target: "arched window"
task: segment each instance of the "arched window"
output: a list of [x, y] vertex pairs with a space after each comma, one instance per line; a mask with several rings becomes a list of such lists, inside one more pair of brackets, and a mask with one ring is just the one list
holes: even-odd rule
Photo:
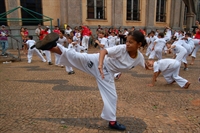
[[[42, 4], [41, 0], [20, 0], [20, 2], [21, 6], [27, 8], [40, 14], [42, 14]], [[34, 16], [27, 12], [22, 9], [21, 12], [22, 19], [23, 18], [30, 18], [32, 19], [37, 18], [42, 19], [42, 16], [34, 14]], [[34, 20], [28, 21], [27, 20], [22, 22], [22, 25], [38, 25], [38, 23], [42, 24], [42, 22], [38, 20], [34, 19], [36, 20], [32, 21]]]
[[[0, 4], [1, 2], [0, 7], [0, 13], [2, 13], [6, 12], [5, 5], [5, 0], [0, 0]], [[7, 25], [7, 22], [4, 22], [0, 21], [0, 26], [3, 25]], [[8, 16], [3, 17], [6, 18]]]
[[140, 0], [127, 0], [127, 20], [133, 20], [140, 21]]
[[157, 0], [156, 13], [156, 22], [166, 22], [166, 0]]
[[105, 19], [105, 0], [87, 0], [87, 18], [90, 19]]

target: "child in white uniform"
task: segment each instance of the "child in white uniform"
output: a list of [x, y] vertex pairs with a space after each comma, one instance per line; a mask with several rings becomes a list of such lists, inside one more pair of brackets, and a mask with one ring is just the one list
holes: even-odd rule
[[[58, 43], [64, 46], [66, 46], [67, 40], [65, 36], [64, 35], [64, 30], [61, 30], [59, 34], [59, 38], [57, 42]], [[64, 66], [61, 64], [59, 64], [59, 60], [60, 56], [59, 54], [55, 53], [55, 65], [57, 66], [61, 65], [62, 68]]]
[[97, 43], [100, 48], [100, 50], [110, 47], [108, 45], [108, 39], [103, 36], [105, 35], [104, 31], [98, 31], [98, 38], [99, 36], [98, 40], [95, 41], [95, 43]]
[[46, 60], [45, 59], [39, 51], [39, 50], [34, 47], [32, 50], [31, 47], [35, 45], [36, 42], [33, 40], [33, 36], [29, 36], [28, 39], [28, 41], [26, 43], [28, 47], [28, 52], [27, 56], [28, 60], [28, 63], [31, 63], [32, 57], [34, 52], [37, 54], [40, 59], [44, 62], [46, 62]]
[[150, 54], [149, 59], [154, 59], [155, 57], [156, 56], [158, 60], [162, 59], [162, 52], [164, 47], [166, 43], [165, 39], [164, 38], [164, 34], [163, 33], [159, 33], [158, 36], [158, 40], [157, 38], [154, 42], [154, 44], [152, 48], [152, 52]]
[[148, 47], [147, 46], [146, 56], [149, 56], [152, 51], [153, 45], [154, 47], [154, 41], [158, 38], [155, 36], [155, 32], [153, 31], [151, 31], [150, 34], [150, 43]]
[[174, 42], [174, 44], [179, 45], [185, 48], [187, 52], [185, 56], [183, 57], [182, 61], [184, 64], [184, 70], [187, 71], [188, 70], [187, 63], [187, 59], [188, 55], [190, 55], [192, 51], [191, 50], [190, 46], [183, 40], [178, 40]]
[[60, 63], [65, 65], [69, 65], [74, 67], [87, 73], [92, 75], [96, 78], [99, 90], [103, 100], [104, 104], [103, 111], [101, 117], [109, 122], [109, 127], [118, 130], [124, 130], [126, 129], [124, 125], [120, 124], [116, 121], [117, 94], [116, 91], [113, 74], [118, 72], [130, 70], [131, 69], [138, 65], [145, 67], [144, 58], [142, 54], [138, 49], [145, 41], [144, 35], [139, 31], [136, 31], [128, 33], [126, 45], [120, 45], [113, 47], [100, 50], [100, 53], [93, 54], [81, 53], [76, 52], [74, 49], [69, 49], [65, 48], [61, 45], [55, 43], [56, 38], [56, 34], [49, 35], [49, 39], [43, 40], [37, 43], [36, 47], [40, 49], [48, 49], [53, 52], [61, 54]]
[[175, 59], [162, 59], [160, 60], [155, 62], [152, 60], [147, 62], [147, 66], [148, 66], [150, 70], [153, 69], [154, 73], [152, 80], [152, 83], [148, 85], [150, 86], [154, 86], [157, 78], [158, 77], [161, 72], [163, 76], [164, 77], [168, 84], [173, 84], [175, 82], [182, 88], [188, 89], [188, 88], [191, 83], [189, 82], [185, 79], [179, 76], [179, 73], [181, 62]]
[[192, 60], [190, 64], [191, 65], [193, 65], [195, 60], [197, 51], [200, 49], [200, 36], [197, 37], [198, 34], [200, 34], [200, 30], [198, 27], [196, 30], [196, 36], [195, 37], [197, 38], [192, 39], [191, 36], [193, 36], [189, 33], [185, 33], [187, 34], [185, 35], [188, 41], [186, 42], [190, 45], [193, 46], [193, 51], [191, 55], [192, 56]]
[[108, 47], [111, 47], [116, 46], [117, 42], [117, 35], [116, 37], [114, 31], [113, 33], [112, 31], [110, 36], [108, 36]]
[[[74, 49], [75, 51], [75, 42], [73, 42], [72, 37], [71, 35], [69, 38], [68, 36], [68, 40], [69, 46], [68, 44], [68, 49]], [[74, 74], [76, 73], [74, 72], [72, 66], [70, 65], [66, 65], [65, 67], [67, 72], [68, 72], [69, 75]]]
[[172, 41], [168, 41], [166, 44], [166, 46], [168, 49], [168, 50], [173, 52], [174, 56], [173, 58], [174, 58], [179, 61], [181, 62], [184, 57], [185, 55], [186, 57], [187, 51], [184, 47], [183, 47], [180, 45], [175, 45], [177, 44]]

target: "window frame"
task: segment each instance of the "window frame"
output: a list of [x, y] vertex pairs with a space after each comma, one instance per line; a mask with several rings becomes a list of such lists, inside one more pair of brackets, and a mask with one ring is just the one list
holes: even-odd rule
[[[130, 19], [128, 19], [128, 13], [129, 15], [128, 6], [128, 2], [129, 4], [128, 0], [127, 0], [127, 4], [126, 15], [126, 20], [129, 21], [141, 21], [141, 8], [140, 10], [141, 1], [139, 0], [137, 0], [137, 4], [136, 17], [133, 15], [135, 14], [134, 11], [134, 0], [131, 0], [130, 4], [131, 2], [131, 6], [130, 13], [131, 11], [130, 15]], [[134, 19], [135, 18], [137, 19]]]
[[[162, 0], [157, 0], [156, 3], [156, 15], [155, 19], [156, 17], [156, 22], [166, 22], [166, 16], [167, 18], [166, 14], [167, 4], [167, 0], [163, 0], [164, 2], [164, 6], [162, 7], [161, 3], [162, 5]], [[163, 12], [161, 11], [163, 8]], [[163, 19], [160, 18], [163, 17]], [[159, 6], [158, 4], [159, 1]]]
[[[106, 0], [102, 0], [103, 5], [102, 3], [102, 5], [104, 6], [98, 7], [103, 9], [101, 10], [99, 10], [101, 11], [97, 13], [98, 9], [97, 2], [97, 0], [91, 0], [95, 3], [94, 4], [93, 6], [89, 6], [88, 4], [89, 2], [88, 1], [90, 0], [87, 0], [87, 6], [86, 4], [87, 10], [87, 19], [103, 20], [106, 20], [106, 14], [105, 16], [106, 12], [106, 9], [105, 11], [106, 7], [105, 4]], [[89, 17], [89, 13], [90, 14], [93, 13], [93, 17]], [[90, 12], [89, 11], [89, 10], [94, 10]], [[100, 13], [102, 14], [97, 14]]]
[[[26, 0], [20, 0], [20, 5], [23, 7], [27, 8], [40, 14], [44, 14], [41, 12], [43, 12], [42, 7], [42, 0], [32, 0], [33, 3], [30, 2]], [[22, 25], [26, 25], [29, 26], [34, 25], [38, 25], [40, 23], [42, 25], [43, 25], [43, 21], [36, 21], [30, 20], [32, 21], [25, 20], [27, 21], [22, 21]], [[21, 17], [24, 18], [30, 18], [34, 19], [34, 17], [26, 12], [22, 9], [21, 10]], [[43, 19], [43, 16], [42, 16], [35, 14], [34, 15], [34, 16], [40, 19]], [[30, 5], [32, 4], [36, 4], [34, 6]], [[29, 7], [32, 6], [32, 8]], [[32, 9], [33, 8], [35, 9]]]

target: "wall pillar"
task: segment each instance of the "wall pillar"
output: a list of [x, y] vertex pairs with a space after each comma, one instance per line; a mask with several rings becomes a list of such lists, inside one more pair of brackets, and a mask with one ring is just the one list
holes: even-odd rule
[[71, 29], [72, 28], [76, 26], [78, 26], [82, 24], [82, 2], [79, 0], [68, 0], [68, 6], [64, 8], [67, 8], [67, 15], [65, 14], [67, 18], [67, 24], [70, 25]]
[[155, 18], [155, 14], [156, 2], [155, 4], [156, 0], [147, 0], [146, 9], [146, 30], [148, 34], [150, 31], [155, 29], [154, 25], [155, 19], [152, 18]]
[[187, 19], [186, 31], [191, 31], [192, 29], [193, 22], [194, 16], [194, 14], [193, 13], [189, 13], [186, 15]]
[[112, 3], [112, 8], [113, 6], [112, 11], [112, 26], [115, 26], [117, 28], [123, 25], [123, 12], [122, 14], [123, 10], [123, 5], [122, 7], [123, 3], [123, 0], [113, 0]]
[[[20, 6], [20, 1], [18, 0], [7, 0], [6, 5], [6, 11], [12, 10], [13, 9], [19, 6]], [[21, 18], [21, 9], [20, 8], [11, 13], [7, 15], [7, 18]], [[16, 22], [8, 22], [8, 25], [11, 26], [18, 26], [22, 24], [23, 23], [19, 22], [15, 21]]]
[[171, 6], [172, 6], [171, 14], [172, 14], [170, 19], [171, 19], [170, 23], [170, 27], [173, 29], [178, 30], [180, 30], [180, 26], [181, 14], [181, 4], [180, 4], [182, 0], [172, 0]]
[[63, 28], [64, 28], [64, 24], [67, 24], [67, 18], [68, 14], [67, 10], [68, 6], [67, 4], [67, 0], [61, 0], [60, 3], [60, 11], [61, 15], [60, 22], [60, 27]]

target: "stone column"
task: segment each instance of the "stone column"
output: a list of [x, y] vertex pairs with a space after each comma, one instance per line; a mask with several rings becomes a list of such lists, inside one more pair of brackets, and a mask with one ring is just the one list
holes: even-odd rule
[[170, 10], [171, 14], [171, 18], [170, 16], [171, 21], [170, 22], [170, 26], [171, 28], [176, 30], [180, 30], [180, 26], [181, 16], [181, 4], [182, 0], [172, 0], [171, 7], [171, 12]]
[[60, 11], [61, 15], [60, 22], [60, 27], [64, 28], [64, 24], [67, 23], [67, 19], [68, 13], [67, 11], [68, 7], [67, 0], [60, 0]]
[[66, 7], [67, 9], [67, 14], [66, 16], [68, 20], [68, 25], [73, 28], [73, 27], [78, 26], [82, 24], [82, 2], [79, 1], [81, 0], [68, 0], [68, 6]]
[[155, 4], [156, 0], [147, 0], [146, 9], [146, 30], [148, 34], [151, 30], [155, 29], [154, 24], [155, 12], [154, 14], [155, 11], [153, 10], [157, 7], [156, 6]]
[[194, 15], [193, 13], [187, 13], [186, 18], [187, 16], [187, 20], [186, 31], [192, 31], [192, 28]]
[[[7, 4], [6, 7], [7, 5], [6, 11], [8, 11], [13, 9], [21, 5], [17, 4], [21, 2], [17, 0], [7, 0]], [[15, 11], [10, 13], [10, 14], [7, 15], [7, 18], [21, 18], [21, 14], [19, 13], [21, 13], [21, 9], [20, 8], [16, 10]], [[13, 26], [17, 26], [21, 25], [21, 23], [16, 21], [17, 22], [8, 22], [8, 25]]]
[[123, 0], [112, 0], [112, 8], [111, 6], [112, 10], [112, 26], [115, 26], [117, 29], [118, 27], [123, 25], [123, 5], [122, 7], [123, 3]]

